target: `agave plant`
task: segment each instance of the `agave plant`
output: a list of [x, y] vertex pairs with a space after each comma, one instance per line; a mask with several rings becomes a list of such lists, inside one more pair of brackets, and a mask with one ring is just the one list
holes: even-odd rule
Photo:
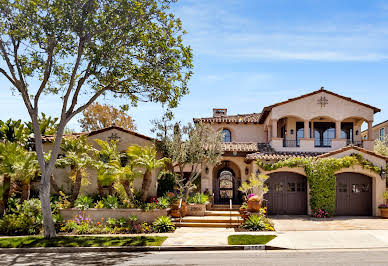
[[165, 232], [170, 232], [175, 230], [175, 226], [169, 217], [163, 216], [159, 216], [153, 223], [154, 229], [155, 231], [160, 233]]

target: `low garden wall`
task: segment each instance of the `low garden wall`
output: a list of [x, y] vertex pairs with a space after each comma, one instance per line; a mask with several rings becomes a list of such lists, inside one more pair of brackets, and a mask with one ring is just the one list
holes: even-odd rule
[[188, 210], [186, 215], [191, 216], [204, 216], [205, 214], [206, 208], [206, 204], [188, 204]]
[[65, 220], [69, 220], [74, 219], [74, 217], [80, 215], [80, 211], [84, 217], [89, 217], [93, 221], [101, 221], [102, 217], [105, 221], [109, 218], [113, 218], [118, 219], [123, 217], [128, 219], [132, 215], [137, 216], [139, 222], [143, 223], [144, 222], [151, 223], [157, 218], [161, 216], [168, 216], [169, 209], [156, 209], [148, 211], [144, 211], [140, 209], [107, 209], [103, 208], [97, 209], [89, 209], [81, 211], [81, 210], [74, 208], [70, 208], [68, 209], [60, 209], [60, 214]]

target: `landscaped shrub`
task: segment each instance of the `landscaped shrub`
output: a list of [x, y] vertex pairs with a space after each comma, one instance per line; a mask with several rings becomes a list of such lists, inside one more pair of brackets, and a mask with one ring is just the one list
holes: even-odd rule
[[245, 229], [252, 231], [274, 231], [274, 228], [270, 220], [263, 215], [252, 214], [245, 220], [243, 225], [241, 226]]
[[187, 200], [188, 203], [201, 204], [205, 204], [209, 203], [209, 196], [203, 193], [197, 193], [192, 196], [189, 196]]
[[13, 203], [14, 207], [9, 208], [8, 213], [4, 215], [2, 219], [0, 219], [0, 234], [5, 235], [23, 235], [38, 234], [42, 227], [42, 219], [41, 208], [39, 199], [30, 199], [32, 200], [25, 201], [21, 204], [17, 203]]
[[173, 231], [175, 230], [175, 226], [169, 217], [164, 216], [160, 216], [154, 221], [153, 226], [155, 231], [158, 232], [168, 232]]
[[117, 197], [110, 195], [108, 195], [108, 196], [102, 199], [102, 200], [104, 207], [105, 208], [114, 209], [119, 208], [119, 201]]
[[173, 192], [174, 191], [174, 187], [176, 184], [175, 178], [174, 175], [170, 174], [165, 174], [158, 180], [157, 195], [159, 197], [164, 195], [169, 192]]
[[171, 201], [169, 197], [163, 196], [162, 197], [158, 197], [157, 200], [156, 207], [159, 209], [166, 209], [171, 206]]
[[74, 203], [74, 207], [79, 209], [81, 210], [85, 210], [91, 207], [93, 207], [93, 198], [88, 196], [89, 195], [82, 195], [77, 198]]

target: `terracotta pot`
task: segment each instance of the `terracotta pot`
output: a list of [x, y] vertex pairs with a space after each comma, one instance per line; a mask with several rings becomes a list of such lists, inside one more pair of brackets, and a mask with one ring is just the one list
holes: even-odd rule
[[179, 210], [179, 201], [177, 201], [173, 203], [171, 207], [170, 215], [175, 218], [183, 217], [187, 214], [188, 208], [186, 202], [182, 202], [181, 210]]
[[247, 203], [248, 207], [248, 211], [253, 212], [258, 212], [260, 209], [262, 205], [262, 201], [260, 197], [258, 196], [252, 196], [252, 197], [248, 199]]
[[388, 219], [388, 208], [382, 208], [380, 209], [381, 213], [381, 217], [384, 218]]

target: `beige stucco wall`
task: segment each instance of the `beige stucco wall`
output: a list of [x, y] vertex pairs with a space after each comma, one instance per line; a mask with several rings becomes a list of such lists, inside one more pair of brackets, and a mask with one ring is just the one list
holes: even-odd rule
[[[88, 143], [97, 149], [99, 148], [95, 140], [96, 139], [100, 139], [105, 141], [109, 141], [109, 136], [116, 134], [120, 139], [118, 143], [117, 142], [118, 151], [123, 152], [131, 145], [148, 146], [153, 145], [153, 141], [149, 140], [115, 129], [110, 130], [106, 131], [88, 137]], [[54, 179], [58, 186], [66, 191], [70, 189], [71, 180], [69, 179], [70, 173], [70, 169], [58, 169], [58, 168], [54, 170]], [[87, 177], [89, 184], [81, 187], [81, 194], [94, 194], [98, 192], [97, 179], [96, 169], [87, 169]], [[151, 186], [149, 192], [149, 196], [156, 194], [157, 188], [157, 176], [159, 172], [158, 170], [153, 170], [153, 176]], [[142, 178], [137, 178], [134, 182], [134, 186], [136, 190], [140, 190], [142, 183]], [[47, 152], [52, 149], [53, 143], [45, 143], [43, 146], [44, 151]]]
[[232, 142], [253, 142], [262, 143], [266, 142], [266, 136], [264, 130], [264, 125], [262, 124], [257, 124], [249, 123], [245, 124], [241, 123], [236, 124], [236, 123], [219, 123], [210, 125], [216, 130], [218, 130], [227, 129], [231, 131], [232, 138]]
[[[324, 92], [320, 92], [311, 96], [290, 102], [273, 108], [270, 115], [269, 119], [278, 119], [289, 116], [294, 116], [302, 119], [303, 120], [310, 120], [317, 117], [328, 117], [335, 121], [342, 121], [350, 117], [362, 118], [367, 121], [373, 121], [374, 110], [368, 107], [348, 101], [339, 97]], [[326, 97], [328, 104], [326, 107], [322, 107], [317, 101], [322, 97]]]

